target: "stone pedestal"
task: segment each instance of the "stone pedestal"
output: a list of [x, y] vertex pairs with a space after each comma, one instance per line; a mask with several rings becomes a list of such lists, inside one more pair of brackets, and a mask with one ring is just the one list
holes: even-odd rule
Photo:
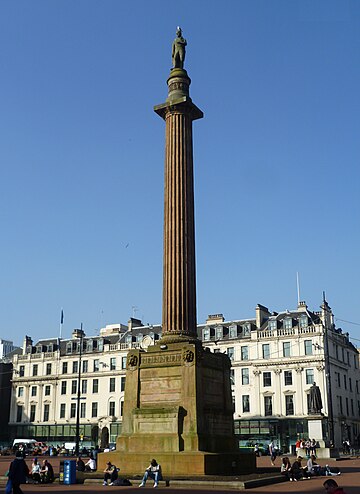
[[323, 458], [338, 457], [339, 455], [337, 448], [330, 448], [328, 444], [324, 441], [323, 428], [323, 417], [320, 415], [312, 418], [308, 420], [308, 435], [310, 439], [315, 439], [318, 445], [317, 450], [317, 458]]
[[[127, 372], [122, 433], [117, 440], [116, 452], [106, 455], [106, 460], [113, 458], [116, 465], [126, 474], [138, 474], [144, 470], [152, 457], [157, 459], [166, 475], [237, 474], [253, 470], [255, 466], [255, 456], [239, 454], [233, 430], [233, 410], [230, 385], [230, 362], [225, 354], [215, 354], [203, 349], [199, 343], [176, 343], [162, 344], [156, 346], [149, 348], [147, 352], [136, 350], [129, 352], [127, 360]], [[100, 469], [104, 462], [100, 454]]]

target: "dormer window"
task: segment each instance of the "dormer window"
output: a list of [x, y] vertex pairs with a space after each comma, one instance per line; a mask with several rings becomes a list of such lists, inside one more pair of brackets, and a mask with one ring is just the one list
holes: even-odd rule
[[87, 351], [89, 351], [89, 352], [93, 350], [93, 341], [92, 339], [88, 339], [86, 342]]
[[308, 326], [308, 317], [306, 315], [302, 315], [299, 319], [299, 325], [302, 329], [303, 328]]
[[205, 327], [203, 330], [203, 340], [206, 341], [210, 340], [210, 329], [209, 327]]
[[100, 352], [103, 351], [104, 347], [104, 341], [101, 337], [98, 341], [98, 349]]
[[70, 342], [68, 342], [66, 346], [66, 353], [72, 353], [72, 343]]
[[40, 345], [39, 344], [36, 348], [36, 353], [41, 353], [42, 351], [42, 346]]
[[216, 340], [222, 339], [223, 337], [223, 327], [221, 326], [217, 326], [215, 329], [215, 336]]
[[250, 323], [247, 323], [242, 326], [243, 332], [243, 336], [245, 337], [250, 336], [251, 328], [251, 327]]
[[138, 333], [136, 337], [136, 341], [139, 342], [141, 342], [143, 338], [143, 334], [142, 333]]
[[277, 329], [277, 320], [273, 319], [275, 320], [269, 320], [268, 325], [269, 330], [273, 330]]
[[133, 338], [131, 334], [128, 334], [125, 338], [126, 345], [127, 344], [131, 344], [133, 340]]
[[288, 317], [284, 319], [283, 324], [284, 329], [291, 329], [292, 327], [292, 318]]
[[234, 325], [230, 325], [229, 328], [229, 338], [236, 338], [237, 336], [238, 327], [235, 323]]

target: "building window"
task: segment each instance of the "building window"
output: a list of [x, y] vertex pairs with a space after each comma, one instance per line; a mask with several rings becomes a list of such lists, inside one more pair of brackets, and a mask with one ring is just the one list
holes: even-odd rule
[[238, 327], [237, 325], [230, 325], [229, 328], [229, 338], [231, 338], [232, 339], [237, 337], [237, 333]]
[[352, 380], [349, 376], [349, 388], [351, 392], [353, 391], [352, 386]]
[[19, 368], [19, 377], [24, 377], [25, 371], [25, 367], [24, 365], [20, 365]]
[[304, 343], [304, 347], [305, 355], [312, 355], [313, 353], [312, 340], [305, 340]]
[[286, 415], [294, 415], [294, 396], [292, 395], [286, 395], [285, 398], [285, 403]]
[[95, 359], [93, 363], [93, 370], [94, 372], [98, 372], [99, 370], [99, 359]]
[[85, 418], [86, 416], [86, 403], [80, 403], [80, 418]]
[[75, 418], [76, 414], [76, 403], [71, 403], [70, 410], [70, 418]]
[[92, 405], [92, 410], [91, 414], [92, 418], [93, 418], [97, 417], [98, 411], [98, 404], [97, 402], [93, 402]]
[[35, 406], [34, 404], [30, 406], [30, 422], [34, 422], [35, 421], [36, 413], [36, 404]]
[[38, 364], [34, 364], [33, 367], [32, 375], [35, 376], [39, 375], [38, 374]]
[[302, 328], [304, 328], [308, 326], [308, 317], [306, 315], [302, 315], [299, 319], [299, 326]]
[[50, 385], [46, 385], [45, 388], [45, 393], [44, 391], [45, 396], [49, 396], [51, 391], [51, 389]]
[[72, 383], [71, 393], [73, 394], [76, 394], [77, 392], [77, 380], [72, 380], [71, 384]]
[[207, 328], [207, 327], [203, 329], [203, 340], [206, 341], [210, 340], [210, 328]]
[[351, 413], [353, 417], [354, 415], [354, 402], [352, 398], [351, 400]]
[[82, 394], [86, 394], [87, 392], [87, 380], [82, 380], [82, 381], [81, 385], [82, 383], [81, 392]]
[[291, 329], [293, 325], [292, 320], [292, 318], [285, 318], [283, 322], [283, 325], [284, 329]]
[[349, 415], [349, 404], [348, 397], [346, 397], [345, 399], [346, 409], [346, 413], [348, 417]]
[[347, 363], [350, 367], [350, 355], [348, 350], [347, 353]]
[[115, 416], [115, 403], [116, 402], [113, 401], [109, 402], [109, 416]]
[[94, 393], [98, 393], [99, 385], [99, 380], [97, 379], [93, 379], [93, 387], [92, 392]]
[[285, 386], [292, 385], [292, 371], [284, 371], [284, 380]]
[[22, 405], [17, 405], [17, 411], [16, 418], [16, 422], [21, 422], [22, 420], [22, 415], [23, 409]]
[[126, 357], [122, 357], [122, 362], [121, 367], [122, 369], [126, 369], [127, 357], [125, 356]]
[[306, 384], [313, 384], [314, 382], [314, 370], [312, 369], [306, 369], [305, 373], [306, 377]]
[[124, 392], [125, 390], [125, 385], [126, 379], [123, 375], [121, 378], [121, 392]]
[[242, 395], [242, 412], [245, 413], [249, 413], [250, 411], [250, 396], [248, 395]]
[[262, 347], [262, 353], [263, 359], [269, 359], [270, 357], [270, 344], [263, 344]]
[[266, 396], [265, 395], [264, 400], [265, 416], [271, 416], [272, 414], [272, 396]]
[[59, 418], [61, 419], [65, 418], [66, 410], [66, 405], [67, 404], [63, 403], [61, 404], [60, 405], [60, 414]]
[[341, 386], [340, 373], [335, 371], [335, 379], [338, 387], [340, 387]]
[[82, 371], [83, 373], [87, 373], [88, 371], [88, 360], [84, 360], [82, 363]]
[[336, 345], [335, 348], [335, 355], [337, 360], [339, 360], [339, 352], [338, 345]]
[[283, 342], [283, 357], [289, 357], [291, 356], [290, 351], [291, 346], [290, 342]]
[[343, 377], [344, 381], [344, 387], [346, 391], [347, 388], [347, 377], [345, 373]]
[[230, 379], [231, 385], [235, 385], [235, 376], [234, 369], [230, 369]]
[[227, 350], [227, 354], [230, 359], [230, 360], [234, 360], [234, 347], [228, 347]]
[[110, 358], [110, 370], [116, 370], [116, 359], [117, 358], [114, 357]]
[[250, 336], [251, 330], [251, 324], [249, 323], [247, 323], [242, 326], [242, 332], [244, 337], [246, 337]]
[[354, 366], [357, 370], [358, 366], [358, 355], [354, 355]]
[[241, 349], [241, 360], [248, 360], [249, 358], [249, 353], [248, 346], [242, 346]]
[[68, 370], [68, 362], [63, 362], [62, 367], [62, 374], [67, 374]]
[[338, 412], [338, 413], [342, 415], [343, 413], [342, 397], [341, 396], [337, 396]]
[[115, 378], [111, 377], [113, 378], [110, 378], [109, 385], [109, 392], [115, 392]]
[[79, 362], [77, 361], [73, 361], [72, 366], [72, 373], [78, 373], [78, 366]]
[[125, 401], [121, 401], [120, 404], [120, 416], [123, 416], [124, 402]]
[[263, 386], [266, 387], [270, 387], [271, 385], [271, 372], [264, 372], [263, 375]]
[[277, 321], [275, 320], [269, 320], [268, 323], [268, 328], [269, 330], [273, 330], [277, 329]]
[[37, 386], [32, 386], [31, 389], [31, 396], [33, 397], [37, 396]]
[[219, 340], [223, 338], [223, 327], [221, 326], [216, 326], [215, 331], [215, 336], [216, 340]]
[[44, 407], [44, 411], [43, 420], [44, 422], [48, 422], [49, 420], [49, 404], [45, 404]]
[[61, 393], [62, 395], [66, 394], [67, 390], [67, 381], [62, 381], [61, 384]]
[[243, 385], [249, 385], [249, 369], [247, 368], [243, 368], [242, 370], [241, 368], [242, 384]]
[[24, 389], [23, 387], [19, 387], [18, 390], [18, 397], [23, 397], [24, 395]]
[[47, 363], [46, 366], [46, 375], [51, 375], [52, 371], [52, 365], [51, 363]]

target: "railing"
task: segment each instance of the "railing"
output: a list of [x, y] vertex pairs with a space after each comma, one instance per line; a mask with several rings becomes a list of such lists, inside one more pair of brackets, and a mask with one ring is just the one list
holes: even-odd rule
[[292, 328], [280, 328], [272, 330], [268, 330], [253, 332], [255, 339], [260, 340], [273, 338], [280, 337], [287, 337], [305, 335], [317, 333], [321, 332], [322, 328], [320, 325], [312, 325], [305, 327], [300, 327], [296, 326]]

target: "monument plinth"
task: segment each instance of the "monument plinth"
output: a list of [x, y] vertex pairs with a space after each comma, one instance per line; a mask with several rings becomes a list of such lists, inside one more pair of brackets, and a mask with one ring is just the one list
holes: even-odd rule
[[[128, 354], [122, 432], [117, 441], [117, 451], [106, 454], [106, 459], [114, 462], [124, 473], [131, 474], [142, 472], [153, 456], [160, 463], [165, 476], [180, 475], [234, 474], [252, 471], [255, 467], [255, 456], [240, 454], [235, 440], [233, 422], [233, 409], [230, 379], [230, 359], [224, 354], [211, 352], [203, 347], [197, 335], [196, 299], [195, 246], [192, 121], [203, 117], [203, 113], [192, 101], [189, 95], [190, 78], [183, 67], [186, 43], [179, 28], [173, 46], [173, 68], [168, 79], [168, 96], [165, 103], [154, 107], [155, 112], [166, 121], [164, 207], [163, 293], [162, 336], [157, 345], [148, 347], [147, 351], [131, 350]], [[105, 462], [105, 456], [100, 454], [100, 468]]]

